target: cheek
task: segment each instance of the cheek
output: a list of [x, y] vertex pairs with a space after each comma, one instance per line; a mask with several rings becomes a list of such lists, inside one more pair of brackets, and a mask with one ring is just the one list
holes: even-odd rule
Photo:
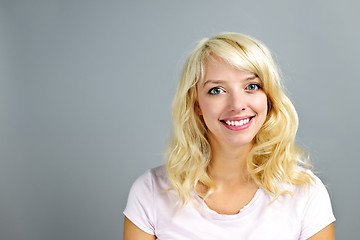
[[264, 93], [260, 95], [255, 99], [254, 99], [253, 104], [254, 110], [255, 108], [258, 113], [258, 114], [262, 114], [266, 115], [267, 114], [268, 104], [267, 97], [265, 93]]
[[199, 99], [199, 106], [201, 114], [200, 115], [202, 116], [206, 126], [209, 128], [213, 128], [210, 126], [212, 126], [216, 123], [214, 121], [218, 119], [219, 115], [219, 108], [218, 104], [213, 104], [215, 103], [208, 99], [207, 100], [201, 99]]
[[199, 103], [201, 114], [205, 119], [207, 116], [211, 116], [215, 115], [216, 111], [216, 109], [213, 104], [210, 103], [212, 102], [206, 101], [202, 101], [204, 102]]

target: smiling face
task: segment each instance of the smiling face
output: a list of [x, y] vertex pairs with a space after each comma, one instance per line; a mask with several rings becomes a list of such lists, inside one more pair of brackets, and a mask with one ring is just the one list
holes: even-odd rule
[[215, 144], [222, 145], [224, 144], [236, 147], [249, 146], [265, 121], [267, 113], [267, 96], [261, 86], [261, 80], [253, 73], [237, 69], [216, 56], [207, 61], [204, 71], [204, 77], [197, 83], [197, 91], [198, 93], [196, 110], [198, 114], [202, 116], [208, 129], [208, 137], [211, 145]]

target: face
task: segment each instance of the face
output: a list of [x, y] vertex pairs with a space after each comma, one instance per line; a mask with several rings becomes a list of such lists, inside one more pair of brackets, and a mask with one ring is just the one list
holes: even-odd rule
[[237, 69], [215, 56], [214, 60], [209, 60], [205, 67], [204, 77], [197, 85], [198, 96], [197, 101], [196, 112], [203, 117], [209, 133], [209, 141], [211, 145], [215, 144], [239, 147], [248, 146], [252, 143], [254, 138], [265, 121], [267, 113], [267, 97], [262, 88], [261, 80], [253, 73]]

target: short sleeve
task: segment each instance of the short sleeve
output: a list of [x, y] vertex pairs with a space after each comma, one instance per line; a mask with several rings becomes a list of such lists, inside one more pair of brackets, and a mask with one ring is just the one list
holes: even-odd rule
[[126, 217], [138, 227], [145, 232], [150, 234], [155, 235], [154, 220], [154, 206], [153, 180], [150, 171], [148, 171], [137, 179], [131, 187], [126, 207], [123, 213]]
[[310, 172], [310, 173], [315, 179], [317, 182], [311, 185], [310, 191], [305, 207], [303, 214], [302, 225], [302, 229], [301, 233], [300, 240], [304, 240], [309, 238], [336, 220], [333, 213], [329, 195], [326, 188], [319, 178], [318, 178]]

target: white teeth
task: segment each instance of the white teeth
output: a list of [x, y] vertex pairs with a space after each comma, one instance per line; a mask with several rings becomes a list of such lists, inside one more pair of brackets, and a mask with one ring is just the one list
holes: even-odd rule
[[233, 121], [227, 120], [225, 121], [227, 125], [234, 126], [241, 126], [249, 122], [250, 120], [250, 118], [246, 118], [248, 119], [244, 119], [239, 121]]

